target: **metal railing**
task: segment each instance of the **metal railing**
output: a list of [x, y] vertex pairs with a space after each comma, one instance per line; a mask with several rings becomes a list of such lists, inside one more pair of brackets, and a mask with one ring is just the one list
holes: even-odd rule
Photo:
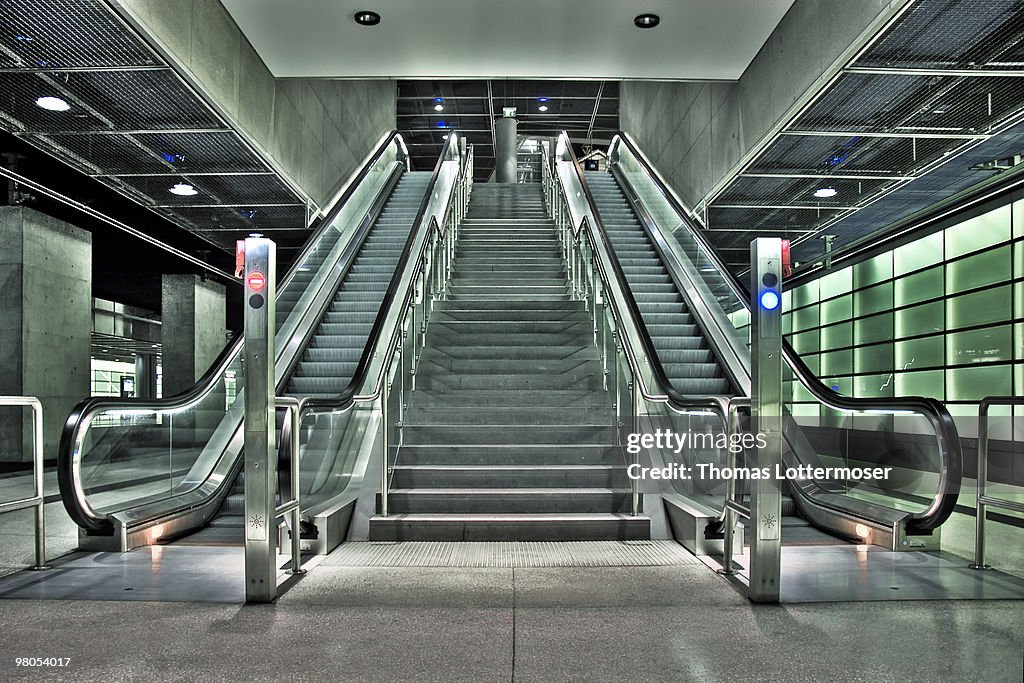
[[30, 407], [33, 415], [32, 443], [33, 453], [32, 467], [33, 493], [31, 497], [0, 503], [0, 513], [11, 512], [33, 507], [35, 511], [34, 533], [35, 539], [35, 565], [31, 568], [37, 570], [47, 569], [45, 553], [45, 524], [43, 474], [43, 426], [42, 405], [38, 398], [21, 396], [0, 396], [0, 406], [23, 407]]
[[[290, 427], [287, 431], [288, 440], [289, 466], [288, 487], [280, 486], [282, 499], [285, 494], [285, 488], [289, 489], [289, 500], [283, 502], [275, 508], [275, 519], [288, 515], [291, 534], [291, 566], [289, 574], [304, 574], [301, 564], [301, 528], [302, 524], [301, 513], [301, 470], [299, 453], [300, 443], [300, 402], [295, 397], [275, 397], [275, 407], [287, 409], [286, 424]], [[282, 448], [284, 445], [284, 438], [282, 438]]]
[[983, 399], [979, 405], [977, 460], [976, 534], [975, 539], [975, 561], [969, 567], [980, 570], [990, 568], [985, 563], [985, 519], [987, 507], [992, 506], [1024, 514], [1024, 502], [1008, 500], [987, 495], [986, 491], [988, 467], [988, 414], [991, 406], [1024, 406], [1024, 397], [1016, 396], [990, 396]]

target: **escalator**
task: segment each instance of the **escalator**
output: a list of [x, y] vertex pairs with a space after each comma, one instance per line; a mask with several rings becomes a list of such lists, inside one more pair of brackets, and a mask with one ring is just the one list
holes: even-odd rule
[[[83, 401], [71, 414], [62, 433], [58, 465], [58, 478], [65, 507], [83, 531], [83, 547], [123, 549], [180, 538], [206, 526], [188, 542], [240, 543], [244, 503], [241, 477], [244, 374], [241, 365], [242, 338], [231, 344], [192, 388], [177, 396], [161, 399], [94, 398]], [[427, 232], [428, 211], [452, 192], [452, 186], [433, 197], [442, 166], [459, 163], [457, 148], [448, 143], [433, 172], [409, 171], [408, 154], [400, 135], [393, 132], [376, 146], [279, 283], [277, 298], [275, 382], [278, 394], [316, 400], [354, 394], [375, 357], [376, 345], [396, 292], [410, 265], [402, 255]], [[329, 415], [303, 424], [302, 440], [303, 507], [326, 504], [346, 487], [360, 426], [351, 416]]]
[[[608, 172], [582, 172], [566, 138], [560, 141], [561, 156], [553, 163], [564, 197], [581, 196], [584, 200], [573, 221], [592, 243], [596, 270], [609, 280], [604, 291], [630, 314], [635, 331], [616, 320], [617, 334], [635, 336], [635, 345], [627, 336], [625, 346], [643, 350], [654, 387], [659, 425], [693, 424], [694, 408], [705, 404], [708, 415], [750, 394], [749, 295], [722, 263], [648, 162], [624, 134], [619, 134], [610, 147]], [[960, 485], [962, 455], [956, 428], [947, 410], [937, 401], [919, 397], [852, 397], [839, 394], [817, 378], [791, 347], [784, 341], [783, 465], [823, 467], [894, 465], [898, 476], [886, 485], [831, 478], [788, 480], [783, 505], [783, 542], [822, 544], [850, 541], [897, 549], [936, 546], [936, 531], [953, 511]], [[683, 498], [682, 507], [714, 516], [724, 511], [725, 487], [674, 482], [664, 499]], [[698, 462], [729, 463], [725, 453], [682, 451], [674, 459], [691, 468]], [[658, 453], [669, 464], [674, 455]]]

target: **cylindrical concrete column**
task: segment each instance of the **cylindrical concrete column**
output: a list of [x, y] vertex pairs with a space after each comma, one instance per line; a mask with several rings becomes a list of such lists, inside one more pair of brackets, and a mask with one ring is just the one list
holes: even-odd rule
[[517, 119], [510, 117], [502, 117], [495, 120], [495, 180], [499, 183], [515, 183], [517, 179]]

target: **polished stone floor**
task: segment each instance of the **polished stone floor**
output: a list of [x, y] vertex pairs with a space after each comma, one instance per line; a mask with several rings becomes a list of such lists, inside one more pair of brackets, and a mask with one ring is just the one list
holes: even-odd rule
[[[294, 586], [274, 605], [60, 600], [0, 600], [0, 619], [4, 625], [0, 676], [5, 680], [181, 680], [473, 681], [1021, 681], [1024, 652], [1024, 601], [935, 601], [836, 603], [777, 606], [753, 606], [703, 565], [615, 567], [335, 567], [325, 562]], [[13, 658], [23, 656], [71, 657], [69, 668], [17, 670]]]

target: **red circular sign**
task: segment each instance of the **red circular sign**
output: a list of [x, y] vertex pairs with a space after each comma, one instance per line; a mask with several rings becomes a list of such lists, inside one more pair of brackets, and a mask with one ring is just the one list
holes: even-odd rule
[[256, 271], [251, 273], [247, 277], [247, 283], [250, 289], [257, 291], [262, 289], [266, 283], [266, 277], [260, 272]]

